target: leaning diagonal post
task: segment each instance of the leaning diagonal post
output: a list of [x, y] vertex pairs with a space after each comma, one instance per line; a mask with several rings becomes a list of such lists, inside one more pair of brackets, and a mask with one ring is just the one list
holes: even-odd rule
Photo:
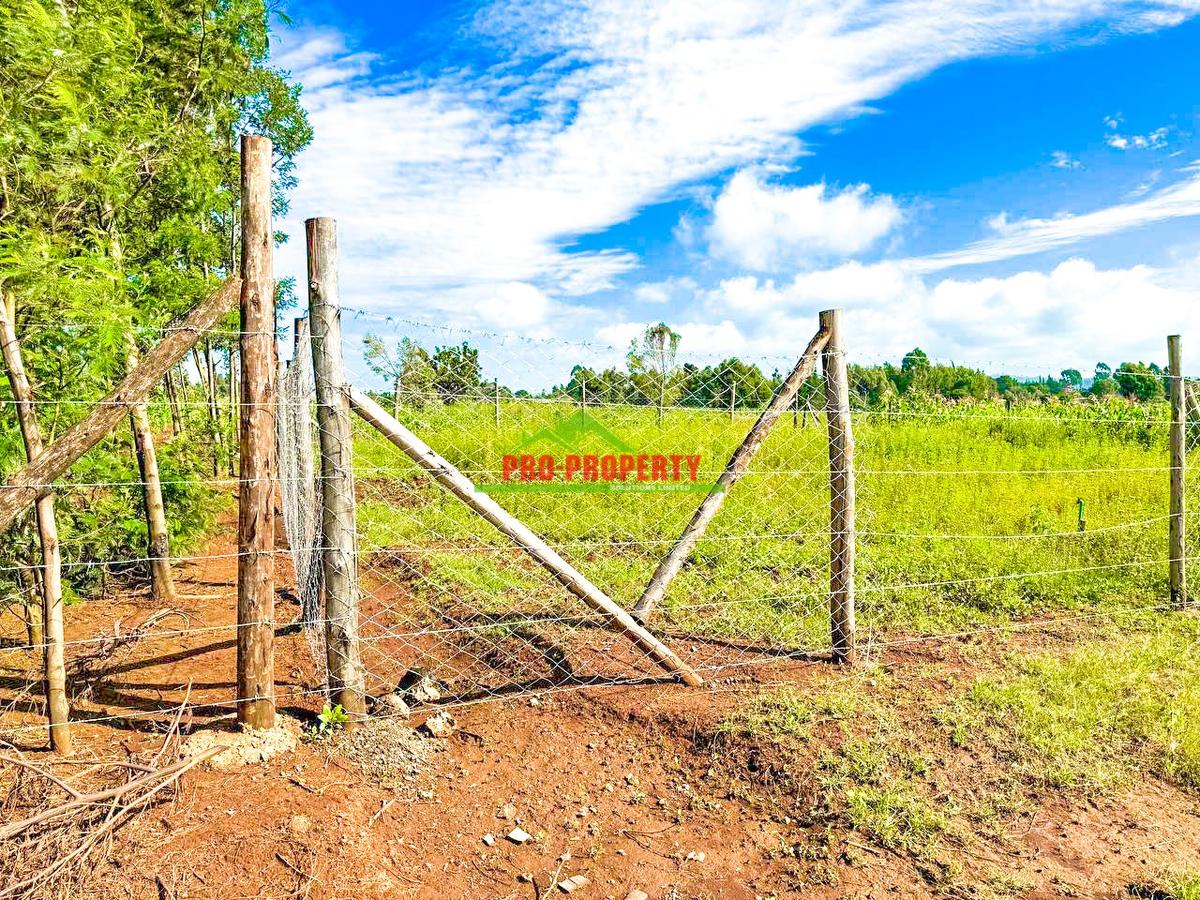
[[632, 610], [633, 619], [645, 623], [668, 587], [721, 507], [730, 488], [744, 475], [754, 455], [779, 418], [792, 402], [815, 369], [819, 355], [828, 340], [829, 332], [822, 328], [812, 339], [793, 370], [776, 391], [771, 401], [730, 459], [712, 491], [707, 494], [671, 551], [663, 558], [641, 597]]
[[347, 386], [351, 406], [357, 413], [458, 498], [514, 542], [558, 581], [593, 610], [605, 617], [610, 627], [622, 633], [664, 669], [677, 675], [686, 685], [699, 686], [704, 682], [695, 671], [521, 522], [505, 510], [489, 496], [478, 491], [472, 481], [397, 421], [365, 393], [352, 386]]
[[0, 533], [8, 528], [20, 512], [47, 490], [47, 486], [63, 474], [81, 457], [110, 433], [135, 405], [149, 394], [169, 369], [181, 361], [194, 344], [226, 313], [240, 292], [241, 280], [231, 276], [181, 322], [168, 328], [167, 336], [141, 359], [140, 364], [129, 372], [117, 388], [97, 404], [87, 415], [0, 487]]

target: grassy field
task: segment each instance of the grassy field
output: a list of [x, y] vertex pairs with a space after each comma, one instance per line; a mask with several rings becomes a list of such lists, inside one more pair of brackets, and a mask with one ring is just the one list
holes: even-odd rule
[[[1055, 799], [1082, 806], [1144, 787], [1149, 775], [1193, 793], [1200, 784], [1200, 731], [1191, 712], [1197, 702], [1195, 645], [1200, 638], [1200, 622], [1186, 613], [1143, 615], [1131, 612], [1085, 628], [1068, 626], [1049, 646], [1003, 650], [978, 639], [962, 645], [969, 662], [959, 670], [932, 662], [900, 679], [885, 666], [866, 668], [804, 688], [789, 686], [751, 697], [724, 721], [717, 746], [743, 755], [745, 743], [771, 750], [787, 771], [815, 773], [813, 791], [793, 798], [815, 829], [847, 827], [874, 844], [918, 859], [932, 882], [945, 889], [963, 886], [963, 860], [974, 863], [968, 896], [995, 897], [1022, 896], [1046, 881], [978, 863], [1001, 859], [983, 848], [1008, 846]], [[1200, 878], [1184, 866], [1164, 871], [1141, 870], [1153, 884], [1134, 883], [1129, 895], [1184, 899], [1198, 897]]]
[[[1132, 406], [1119, 401], [1106, 405], [1065, 404], [1022, 408], [921, 406], [855, 413], [858, 484], [858, 615], [865, 639], [877, 640], [1003, 624], [1025, 617], [1152, 606], [1166, 598], [1167, 430], [1165, 405]], [[790, 414], [780, 421], [663, 601], [660, 627], [707, 637], [817, 650], [827, 645], [828, 463], [823, 420], [796, 421]], [[360, 429], [356, 444], [361, 530], [366, 548], [391, 549], [414, 596], [437, 608], [449, 598], [484, 611], [575, 611], [562, 590], [381, 438]], [[486, 489], [500, 483], [504, 454], [629, 453], [701, 455], [700, 483], [712, 483], [756, 416], [697, 410], [614, 406], [581, 410], [562, 401], [505, 400], [498, 419], [491, 402], [401, 410], [404, 423]], [[602, 491], [529, 484], [495, 496], [619, 602], [631, 605], [703, 495], [644, 484], [634, 490]], [[1078, 531], [1079, 499], [1085, 503], [1086, 530]]]

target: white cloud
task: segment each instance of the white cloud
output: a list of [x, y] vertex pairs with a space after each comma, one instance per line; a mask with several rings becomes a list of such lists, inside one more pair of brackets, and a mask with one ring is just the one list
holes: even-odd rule
[[491, 296], [475, 301], [475, 311], [485, 323], [515, 329], [525, 329], [544, 322], [551, 305], [550, 300], [543, 291], [533, 285], [522, 282], [508, 282], [495, 288]]
[[[725, 318], [717, 322], [698, 320], [668, 323], [681, 337], [679, 348], [680, 359], [703, 362], [715, 360], [742, 353], [754, 348], [732, 318]], [[654, 320], [643, 322], [622, 322], [603, 327], [597, 331], [597, 338], [615, 348], [625, 348], [640, 337], [648, 326], [658, 323]]]
[[754, 170], [741, 170], [732, 177], [714, 203], [713, 218], [708, 234], [713, 251], [748, 268], [761, 271], [790, 267], [823, 257], [851, 255], [865, 250], [898, 225], [902, 217], [901, 211], [889, 195], [871, 196], [867, 185], [852, 186], [841, 191], [829, 190], [824, 183], [794, 187], [765, 183]]
[[1167, 220], [1200, 215], [1200, 173], [1145, 195], [1142, 199], [1114, 205], [1084, 214], [1065, 214], [1051, 218], [1009, 219], [1005, 212], [988, 219], [988, 226], [999, 234], [995, 237], [979, 240], [957, 250], [904, 260], [902, 265], [910, 271], [932, 272], [954, 267], [986, 263], [1039, 253]]
[[670, 278], [655, 282], [646, 282], [635, 287], [633, 291], [633, 298], [640, 303], [658, 305], [671, 303], [678, 304], [691, 299], [699, 289], [697, 282], [688, 276]]
[[302, 219], [315, 215], [333, 215], [341, 223], [342, 287], [348, 305], [402, 308], [411, 315], [437, 314], [467, 287], [489, 288], [513, 282], [531, 284], [555, 299], [601, 289], [639, 263], [630, 252], [572, 249], [571, 240], [621, 222], [649, 203], [674, 196], [697, 181], [739, 166], [792, 160], [801, 148], [794, 135], [808, 126], [847, 114], [948, 62], [1031, 44], [1101, 20], [1117, 29], [1160, 27], [1196, 10], [1200, 0], [990, 0], [879, 2], [871, 5], [747, 0], [736, 3], [667, 3], [647, 6], [639, 0], [518, 0], [489, 4], [474, 22], [502, 46], [503, 63], [485, 70], [451, 66], [432, 76], [415, 71], [393, 75], [330, 31], [300, 33], [279, 58], [306, 86], [304, 97], [317, 138], [299, 160], [291, 218], [280, 224], [296, 238], [278, 253], [280, 274], [303, 273]]
[[1105, 141], [1112, 148], [1121, 150], [1140, 149], [1161, 149], [1167, 147], [1169, 130], [1167, 127], [1161, 127], [1143, 135], [1125, 135], [1114, 133], [1106, 135]]
[[1048, 272], [1024, 271], [1004, 277], [930, 279], [890, 261], [867, 266], [852, 262], [821, 272], [802, 273], [785, 286], [751, 277], [726, 280], [708, 296], [712, 316], [735, 314], [750, 346], [760, 353], [775, 353], [802, 345], [814, 328], [819, 309], [844, 306], [846, 338], [851, 355], [860, 360], [896, 359], [917, 344], [939, 359], [980, 365], [991, 371], [1015, 370], [1017, 374], [1034, 374], [1069, 365], [1085, 369], [1101, 358], [1114, 364], [1128, 358], [1159, 359], [1164, 355], [1165, 334], [1200, 330], [1200, 304], [1193, 302], [1200, 285], [1200, 257], [1165, 270], [1142, 266], [1104, 270], [1088, 260], [1076, 258], [1061, 263]]
[[1051, 166], [1055, 168], [1064, 169], [1078, 169], [1082, 167], [1081, 162], [1073, 157], [1066, 151], [1056, 150], [1051, 152]]

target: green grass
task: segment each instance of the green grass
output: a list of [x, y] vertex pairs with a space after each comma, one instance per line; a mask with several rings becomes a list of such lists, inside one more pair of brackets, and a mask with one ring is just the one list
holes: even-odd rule
[[[1001, 624], [1027, 616], [1155, 604], [1164, 599], [1167, 494], [1165, 406], [1035, 407], [1005, 415], [1002, 407], [914, 409], [911, 415], [864, 413], [856, 416], [858, 484], [858, 619], [864, 630], [877, 636], [951, 631]], [[669, 590], [658, 621], [673, 631], [819, 650], [827, 645], [828, 511], [827, 448], [822, 424], [797, 427], [785, 415]], [[490, 612], [577, 610], [562, 588], [508, 546], [494, 530], [430, 481], [384, 439], [359, 428], [356, 470], [363, 498], [358, 522], [366, 547], [396, 549], [414, 596], [431, 609], [456, 602]], [[496, 497], [620, 603], [632, 604], [702, 497], [696, 493], [569, 493], [530, 490]], [[401, 411], [406, 424], [482, 486], [498, 483], [504, 453], [566, 453], [566, 449], [527, 438], [580, 413], [566, 402], [506, 401], [497, 426], [491, 404], [462, 403]], [[701, 480], [713, 481], [756, 416], [697, 410], [669, 410], [660, 424], [654, 409], [623, 406], [588, 410], [593, 417], [635, 452], [702, 455]], [[583, 438], [573, 452], [608, 452], [603, 440]], [[1086, 500], [1088, 531], [1076, 532], [1076, 501]], [[1112, 529], [1151, 518], [1146, 526]]]
[[1042, 653], [1014, 661], [1015, 673], [976, 681], [967, 699], [987, 740], [1003, 741], [1002, 734], [1010, 735], [1009, 748], [1029, 776], [1056, 787], [1103, 790], [1122, 783], [1142, 767], [1189, 787], [1200, 787], [1200, 722], [1194, 713], [1200, 700], [1200, 660], [1195, 652], [1200, 641], [1200, 621], [1186, 614], [1161, 614], [1124, 622], [1108, 636], [1090, 640], [1062, 654]]
[[[777, 753], [770, 771], [788, 771], [801, 818], [828, 828], [852, 829], [879, 846], [910, 855], [936, 872], [950, 873], [959, 862], [958, 849], [992, 841], [1002, 846], [1010, 840], [1014, 822], [1051, 796], [1081, 803], [1097, 794], [1118, 792], [1144, 773], [1161, 777], [1193, 792], [1200, 787], [1200, 726], [1194, 713], [1200, 701], [1200, 619], [1189, 613], [1130, 613], [1112, 622], [1077, 629], [1074, 642], [1055, 643], [1045, 651], [1005, 654], [996, 648], [976, 662], [977, 674], [953, 673], [938, 663], [891, 673], [878, 668], [846, 675], [829, 672], [813, 685], [783, 687], [745, 700], [719, 725], [720, 756], [737, 764], [747, 753], [737, 742], [753, 742], [758, 754]], [[1155, 877], [1159, 897], [1200, 898], [1200, 879]], [[987, 881], [976, 884], [980, 896], [1020, 896], [1030, 885]]]

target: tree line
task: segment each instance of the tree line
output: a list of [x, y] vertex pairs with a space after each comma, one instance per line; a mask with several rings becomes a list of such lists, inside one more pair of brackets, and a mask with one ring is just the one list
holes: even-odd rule
[[[974, 402], [1001, 399], [1010, 404], [1120, 397], [1140, 403], [1162, 399], [1169, 389], [1169, 378], [1157, 363], [1123, 362], [1115, 368], [1101, 361], [1087, 380], [1078, 369], [1063, 369], [1058, 377], [1020, 378], [1009, 375], [993, 376], [973, 367], [934, 363], [921, 348], [914, 348], [896, 364], [848, 366], [852, 397], [858, 406], [878, 408], [904, 397], [956, 402]], [[677, 360], [681, 336], [665, 323], [650, 326], [630, 345], [623, 367], [610, 366], [599, 370], [580, 364], [574, 365], [566, 382], [535, 393], [540, 397], [565, 396], [581, 403], [750, 409], [764, 408], [786, 375], [778, 370], [767, 373], [756, 364], [733, 356], [705, 367]], [[535, 396], [529, 390], [512, 390], [484, 379], [478, 351], [467, 342], [428, 350], [405, 337], [393, 351], [377, 334], [364, 339], [364, 356], [372, 370], [390, 383], [394, 404], [417, 406], [492, 396]], [[798, 399], [800, 406], [819, 404], [824, 382], [818, 373], [802, 387]]]

